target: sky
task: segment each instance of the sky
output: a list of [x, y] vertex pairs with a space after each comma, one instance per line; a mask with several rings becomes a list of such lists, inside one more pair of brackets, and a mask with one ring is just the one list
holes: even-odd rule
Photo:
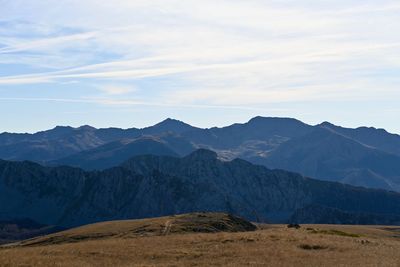
[[62, 125], [78, 126], [87, 124], [97, 127], [145, 127], [170, 117], [201, 127], [223, 126], [238, 122], [245, 122], [255, 116], [293, 117], [310, 124], [316, 124], [327, 121], [347, 127], [372, 126], [400, 134], [400, 33], [400, 2], [396, 0], [302, 0], [184, 0], [115, 0], [111, 1], [95, 0], [0, 0], [0, 132], [34, 132]]

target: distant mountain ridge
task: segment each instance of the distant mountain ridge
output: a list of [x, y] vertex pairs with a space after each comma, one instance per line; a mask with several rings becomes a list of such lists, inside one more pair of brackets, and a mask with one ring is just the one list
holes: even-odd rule
[[[400, 223], [393, 219], [400, 215], [400, 194], [381, 190], [368, 189], [306, 178], [298, 174], [279, 170], [270, 170], [262, 166], [258, 166], [241, 159], [230, 161], [221, 161], [216, 153], [208, 150], [200, 149], [183, 158], [149, 155], [136, 156], [120, 166], [102, 171], [87, 172], [77, 168], [65, 167], [46, 167], [30, 162], [13, 162], [0, 160], [0, 203], [8, 203], [0, 206], [0, 220], [27, 218], [45, 224], [67, 227], [108, 220], [143, 218], [199, 211], [223, 211], [242, 216], [252, 221], [287, 222], [299, 210], [312, 205], [335, 209], [347, 214], [376, 214], [371, 217], [361, 217], [363, 224], [386, 222]], [[314, 213], [312, 219], [318, 218], [319, 214]]]
[[189, 142], [185, 143], [182, 139], [177, 138], [172, 135], [157, 136], [159, 137], [148, 136], [144, 136], [134, 139], [123, 139], [115, 141], [87, 150], [78, 153], [61, 159], [50, 162], [51, 165], [66, 165], [76, 167], [80, 167], [86, 170], [97, 170], [110, 168], [121, 164], [125, 161], [134, 156], [146, 154], [171, 156], [177, 156], [191, 152], [193, 148]]
[[315, 177], [323, 180], [336, 181], [354, 185], [368, 187], [379, 188], [400, 191], [400, 157], [396, 155], [365, 146], [358, 142], [351, 139], [320, 128], [315, 130], [309, 134], [300, 137], [294, 138], [283, 144], [269, 157], [263, 163], [268, 166], [299, 172], [306, 176]]
[[[289, 118], [276, 118], [256, 117], [247, 122], [220, 128], [215, 127], [207, 129], [197, 128], [178, 120], [168, 119], [153, 126], [140, 129], [135, 128], [127, 129], [110, 128], [98, 129], [88, 126], [83, 126], [78, 128], [62, 127], [34, 134], [14, 134], [6, 133], [0, 134], [0, 158], [8, 160], [29, 160], [45, 164], [70, 165], [90, 170], [97, 169], [101, 170], [117, 165], [132, 156], [146, 154], [184, 156], [199, 148], [204, 148], [215, 151], [221, 159], [229, 160], [240, 158], [272, 168], [286, 169], [314, 178], [345, 183], [360, 186], [400, 191], [400, 136], [380, 129], [362, 127], [355, 129], [343, 128], [326, 122], [315, 126], [308, 125], [298, 120]], [[148, 147], [126, 142], [126, 140], [141, 140], [148, 137]]]
[[328, 122], [324, 122], [318, 126], [329, 129], [335, 132], [357, 141], [368, 146], [376, 148], [380, 150], [395, 154], [400, 156], [400, 136], [396, 134], [392, 134], [383, 129], [378, 129], [371, 127], [360, 127], [355, 129], [347, 128], [342, 127], [334, 125]]

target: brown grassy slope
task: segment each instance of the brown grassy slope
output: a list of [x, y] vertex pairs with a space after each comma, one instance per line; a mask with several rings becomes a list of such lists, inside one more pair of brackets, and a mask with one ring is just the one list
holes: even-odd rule
[[[180, 234], [172, 231], [173, 224], [168, 235], [151, 235], [147, 236], [133, 235], [120, 236], [116, 235], [71, 243], [28, 246], [0, 249], [0, 266], [250, 266], [400, 266], [400, 241], [397, 227], [366, 226], [303, 225], [301, 229], [290, 229], [282, 225], [262, 226], [260, 230], [248, 232], [238, 232], [198, 233]], [[125, 222], [112, 222], [105, 224], [99, 224], [111, 233], [123, 228], [120, 224]], [[88, 228], [82, 227], [77, 229], [77, 233], [83, 234], [86, 230], [94, 229], [93, 225]], [[99, 232], [98, 228], [94, 233]]]
[[128, 238], [148, 236], [166, 235], [180, 233], [191, 233], [195, 232], [200, 233], [231, 232], [235, 232], [252, 231], [256, 230], [256, 226], [249, 222], [241, 218], [223, 213], [192, 213], [188, 214], [137, 220], [129, 220], [102, 222], [88, 225], [57, 233], [27, 240], [8, 245], [11, 246], [26, 246], [49, 245], [104, 239], [111, 238]]

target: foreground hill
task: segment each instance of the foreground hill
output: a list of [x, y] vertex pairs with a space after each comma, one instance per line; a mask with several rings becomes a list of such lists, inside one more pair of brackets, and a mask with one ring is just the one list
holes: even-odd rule
[[[400, 223], [392, 218], [400, 213], [400, 194], [392, 192], [354, 187], [336, 183], [313, 180], [291, 172], [272, 170], [238, 159], [231, 161], [221, 161], [215, 152], [201, 149], [183, 158], [150, 155], [134, 157], [120, 166], [102, 171], [87, 172], [77, 168], [65, 167], [46, 167], [30, 162], [16, 162], [0, 161], [0, 203], [8, 203], [0, 206], [0, 219], [29, 218], [44, 224], [68, 227], [101, 221], [152, 217], [199, 211], [224, 211], [244, 217], [252, 221], [271, 222], [288, 222], [295, 212], [310, 205], [332, 208], [348, 213], [361, 213], [369, 215], [361, 223], [366, 224], [387, 222], [389, 215], [393, 224]], [[321, 215], [317, 213], [311, 218], [316, 219]]]
[[[219, 157], [229, 160], [240, 158], [271, 168], [285, 169], [323, 180], [334, 181], [372, 188], [400, 191], [400, 135], [391, 134], [382, 129], [361, 127], [356, 129], [343, 128], [326, 122], [315, 126], [308, 125], [298, 120], [287, 118], [275, 118], [255, 117], [247, 122], [234, 124], [226, 127], [205, 129], [197, 128], [177, 120], [168, 119], [153, 126], [141, 129], [134, 128], [128, 129], [109, 128], [97, 129], [86, 125], [78, 128], [60, 127], [34, 134], [16, 134], [6, 133], [0, 134], [0, 158], [7, 160], [29, 160], [50, 165], [70, 165], [89, 170], [101, 170], [118, 165], [132, 156], [144, 154], [184, 156], [199, 148], [205, 148], [217, 152]], [[147, 148], [136, 143], [143, 138], [152, 139]]]
[[162, 236], [174, 234], [232, 232], [240, 232], [253, 231], [258, 228], [251, 223], [241, 218], [235, 216], [222, 213], [191, 213], [185, 214], [147, 219], [103, 222], [84, 226], [61, 232], [45, 236], [35, 238], [8, 245], [6, 246], [28, 246], [49, 245], [71, 243], [92, 240], [99, 240], [113, 238], [128, 238], [156, 236]]
[[258, 225], [258, 230], [251, 224], [241, 219], [223, 214], [189, 214], [180, 216], [131, 221], [113, 221], [85, 226], [55, 234], [0, 247], [0, 266], [129, 266], [133, 264], [139, 266], [245, 266], [249, 265], [260, 266], [398, 266], [400, 262], [397, 252], [400, 248], [398, 227], [378, 226], [304, 225], [299, 229], [289, 228], [284, 225]]

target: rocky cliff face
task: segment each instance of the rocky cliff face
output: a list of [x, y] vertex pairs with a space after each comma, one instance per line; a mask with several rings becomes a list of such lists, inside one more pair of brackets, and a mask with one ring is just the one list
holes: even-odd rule
[[312, 180], [290, 172], [269, 170], [264, 167], [253, 165], [243, 160], [238, 159], [228, 162], [219, 160], [216, 153], [206, 150], [199, 150], [183, 158], [161, 156], [137, 156], [118, 167], [103, 171], [87, 172], [79, 169], [67, 167], [43, 167], [37, 164], [28, 162], [14, 162], [0, 161], [0, 203], [8, 203], [0, 205], [0, 219], [30, 218], [36, 221], [50, 225], [71, 226], [106, 220], [149, 217], [197, 211], [224, 211], [239, 215], [255, 221], [286, 222], [297, 210], [313, 204], [342, 210], [349, 213], [357, 212], [381, 214], [382, 218], [387, 214], [400, 215], [400, 194], [390, 192], [353, 187], [335, 183]]

